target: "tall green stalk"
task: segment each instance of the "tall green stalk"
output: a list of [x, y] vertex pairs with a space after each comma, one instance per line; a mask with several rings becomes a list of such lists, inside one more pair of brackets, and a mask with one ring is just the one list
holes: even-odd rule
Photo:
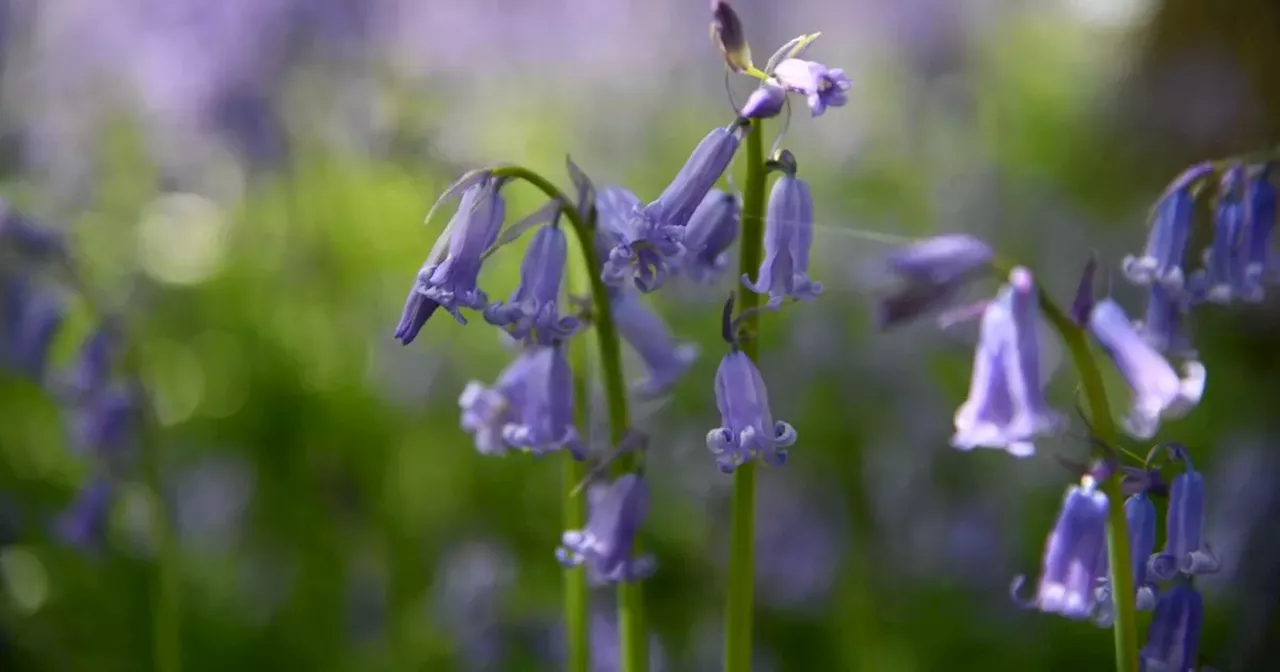
[[[728, 590], [724, 616], [725, 623], [724, 662], [726, 672], [750, 672], [752, 665], [752, 641], [754, 589], [755, 497], [756, 461], [747, 461], [735, 470], [733, 479]], [[753, 119], [747, 137], [747, 168], [742, 216], [742, 230], [739, 260], [739, 277], [745, 273], [754, 280], [758, 273], [763, 253], [764, 219], [764, 196], [766, 173], [761, 122]], [[746, 314], [742, 322], [747, 336], [739, 346], [752, 361], [758, 361], [758, 350], [759, 296], [752, 291], [739, 292], [738, 310]]]
[[[1099, 485], [1109, 501], [1108, 513], [1107, 540], [1114, 615], [1113, 631], [1117, 672], [1139, 672], [1135, 601], [1136, 596], [1132, 578], [1127, 523], [1123, 505], [1124, 495], [1121, 487], [1122, 473], [1117, 473]], [[1041, 306], [1052, 326], [1057, 330], [1068, 349], [1089, 408], [1091, 424], [1099, 440], [1107, 445], [1117, 445], [1118, 436], [1107, 399], [1102, 377], [1083, 330], [1076, 324], [1042, 291], [1039, 296]]]
[[[607, 290], [601, 277], [602, 267], [595, 250], [595, 225], [580, 216], [572, 201], [553, 184], [534, 171], [520, 166], [501, 166], [490, 171], [494, 176], [518, 179], [528, 182], [549, 197], [560, 201], [562, 211], [573, 227], [579, 244], [583, 264], [589, 271], [593, 310], [593, 323], [597, 336], [610, 432], [612, 445], [620, 443], [629, 426], [626, 385], [622, 370], [619, 339]], [[621, 582], [618, 588], [618, 623], [620, 646], [620, 672], [648, 672], [648, 648], [641, 583]], [[640, 455], [632, 453], [619, 459], [617, 469], [621, 473], [637, 469]], [[639, 555], [642, 551], [638, 540], [634, 552]], [[580, 405], [586, 404], [586, 399], [580, 399]]]

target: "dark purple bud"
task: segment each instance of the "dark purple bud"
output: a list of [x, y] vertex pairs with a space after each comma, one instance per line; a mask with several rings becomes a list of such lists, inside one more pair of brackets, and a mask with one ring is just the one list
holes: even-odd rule
[[762, 119], [775, 117], [782, 112], [786, 102], [787, 91], [776, 83], [765, 81], [751, 93], [739, 112], [740, 117], [751, 119]]
[[984, 312], [968, 399], [956, 412], [952, 446], [962, 450], [984, 447], [1003, 449], [1017, 457], [1027, 457], [1035, 453], [1034, 438], [1054, 431], [1063, 423], [1063, 417], [1050, 409], [1044, 396], [1040, 367], [1039, 338], [1039, 310], [1033, 277], [1025, 268], [1018, 267], [1011, 272], [1008, 283]]
[[714, 188], [704, 198], [687, 225], [684, 243], [686, 247], [685, 270], [689, 277], [696, 282], [706, 284], [714, 282], [728, 265], [728, 249], [737, 237], [740, 224], [740, 213], [737, 199], [734, 195]]
[[63, 235], [57, 230], [36, 225], [8, 206], [4, 200], [0, 198], [0, 255], [8, 248], [16, 252], [18, 256], [34, 260], [46, 260], [66, 255], [66, 246]]
[[45, 377], [50, 349], [64, 318], [61, 304], [47, 293], [34, 290], [24, 279], [0, 277], [0, 368], [4, 368], [35, 381], [42, 381]]
[[1169, 580], [1180, 574], [1191, 575], [1216, 573], [1220, 568], [1220, 562], [1210, 547], [1201, 541], [1205, 518], [1204, 505], [1204, 479], [1193, 467], [1189, 458], [1184, 450], [1178, 450], [1185, 462], [1185, 470], [1174, 479], [1171, 485], [1166, 516], [1166, 540], [1163, 552], [1151, 556], [1149, 565], [1152, 576], [1159, 581]]
[[114, 500], [114, 486], [106, 479], [96, 479], [85, 485], [67, 510], [63, 511], [57, 518], [54, 524], [54, 533], [64, 544], [83, 551], [90, 552], [99, 550], [105, 542], [112, 504]]
[[659, 315], [653, 311], [632, 291], [620, 290], [614, 297], [612, 303], [612, 314], [620, 334], [642, 359], [647, 370], [647, 378], [635, 384], [634, 391], [641, 397], [656, 397], [664, 395], [681, 378], [698, 356], [699, 347], [692, 343], [677, 343]]
[[1191, 285], [1194, 294], [1214, 303], [1229, 303], [1233, 297], [1241, 297], [1244, 291], [1244, 265], [1246, 261], [1241, 242], [1245, 221], [1244, 185], [1245, 172], [1243, 166], [1237, 165], [1226, 170], [1219, 185], [1218, 199], [1214, 212], [1214, 229], [1212, 245], [1203, 254], [1204, 270], [1193, 274]]
[[734, 72], [744, 72], [752, 68], [752, 62], [749, 45], [745, 36], [745, 29], [740, 19], [727, 0], [712, 0], [711, 5], [713, 20], [711, 26], [712, 39], [723, 56], [728, 67]]
[[[1085, 619], [1095, 616], [1097, 584], [1106, 574], [1106, 539], [1105, 532], [1108, 501], [1105, 495], [1095, 489], [1092, 479], [1086, 478], [1081, 486], [1072, 486], [1068, 489], [1056, 524], [1048, 538], [1042, 562], [1042, 570], [1035, 597], [1025, 605], [1049, 613], [1057, 613], [1072, 619]], [[1013, 582], [1012, 591], [1015, 595], [1024, 582], [1026, 577], [1018, 576]]]
[[1082, 271], [1081, 278], [1070, 311], [1070, 316], [1075, 325], [1083, 327], [1087, 325], [1088, 319], [1095, 302], [1094, 287], [1097, 265], [1097, 256], [1091, 254]]
[[688, 223], [693, 213], [731, 164], [741, 141], [742, 133], [738, 125], [714, 129], [705, 136], [667, 188], [645, 209], [653, 217], [659, 219], [663, 225], [682, 227]]
[[1135, 438], [1146, 439], [1153, 437], [1161, 420], [1180, 417], [1199, 403], [1204, 389], [1206, 372], [1204, 366], [1195, 360], [1185, 363], [1185, 378], [1181, 378], [1165, 358], [1147, 343], [1129, 321], [1122, 308], [1111, 299], [1104, 299], [1095, 306], [1089, 321], [1089, 330], [1111, 359], [1131, 390], [1132, 396], [1131, 410], [1123, 422], [1125, 431]]
[[846, 104], [848, 99], [846, 92], [851, 88], [851, 82], [841, 69], [830, 69], [822, 64], [795, 58], [788, 58], [781, 61], [771, 73], [776, 81], [786, 90], [805, 95], [813, 117], [821, 115], [828, 107], [840, 107]]
[[812, 198], [807, 183], [791, 175], [782, 175], [774, 183], [767, 206], [765, 240], [765, 256], [754, 283], [745, 273], [742, 278], [744, 286], [759, 294], [768, 294], [767, 308], [776, 309], [788, 298], [804, 301], [812, 300], [823, 292], [823, 284], [809, 280], [809, 268], [814, 214]]
[[722, 426], [709, 432], [706, 439], [707, 446], [714, 455], [721, 470], [728, 474], [745, 462], [759, 458], [772, 465], [779, 466], [785, 463], [787, 456], [786, 448], [793, 446], [797, 437], [795, 429], [784, 421], [774, 422], [764, 381], [754, 362], [744, 353], [736, 349], [725, 355], [717, 371], [715, 382], [716, 403], [722, 417]]
[[1173, 293], [1160, 285], [1154, 284], [1148, 288], [1148, 299], [1144, 321], [1134, 325], [1146, 343], [1156, 350], [1169, 356], [1187, 359], [1195, 359], [1198, 355], [1185, 330], [1185, 322], [1190, 310], [1189, 295]]
[[967, 282], [986, 271], [994, 258], [994, 253], [990, 246], [977, 238], [964, 234], [946, 234], [916, 242], [894, 251], [885, 258], [885, 268], [897, 280], [892, 290], [878, 301], [877, 316], [881, 329], [893, 326], [949, 305]]
[[1155, 207], [1145, 250], [1141, 256], [1125, 256], [1122, 267], [1124, 273], [1133, 283], [1144, 286], [1159, 283], [1172, 292], [1183, 292], [1185, 277], [1182, 265], [1193, 224], [1195, 205], [1194, 197], [1188, 189], [1182, 188], [1167, 193]]
[[540, 456], [566, 448], [578, 460], [585, 458], [578, 431], [574, 423], [574, 401], [572, 375], [562, 344], [548, 347], [540, 347], [529, 355], [534, 358], [529, 372], [524, 378], [524, 396], [519, 419], [503, 427], [502, 436], [507, 445]]
[[537, 351], [527, 351], [522, 353], [501, 372], [491, 389], [478, 381], [472, 381], [467, 384], [459, 398], [459, 406], [461, 410], [461, 427], [468, 433], [473, 435], [477, 451], [485, 455], [504, 455], [508, 449], [502, 438], [504, 427], [520, 421], [526, 398], [529, 379], [532, 375], [544, 373], [539, 370], [540, 361], [536, 355]]
[[651, 574], [655, 566], [651, 557], [631, 558], [636, 536], [648, 513], [649, 505], [649, 492], [647, 484], [639, 474], [631, 473], [618, 478], [591, 502], [589, 517], [585, 529], [566, 531], [562, 536], [561, 545], [556, 551], [557, 558], [565, 567], [577, 567], [586, 564], [593, 575], [609, 583], [641, 580]]
[[1241, 242], [1245, 263], [1244, 278], [1246, 300], [1259, 301], [1263, 298], [1263, 282], [1274, 273], [1272, 238], [1277, 216], [1277, 191], [1270, 181], [1271, 164], [1267, 162], [1249, 179], [1246, 191], [1246, 209]]
[[1197, 669], [1200, 636], [1203, 619], [1203, 600], [1192, 584], [1184, 582], [1163, 594], [1156, 605], [1152, 621], [1149, 626], [1147, 643], [1140, 653], [1144, 672], [1192, 672]]
[[554, 222], [535, 233], [522, 262], [520, 284], [506, 304], [495, 303], [484, 310], [484, 317], [489, 323], [504, 329], [515, 339], [529, 344], [548, 345], [566, 339], [576, 331], [580, 323], [574, 316], [561, 316], [559, 302], [567, 253], [567, 241], [563, 230]]

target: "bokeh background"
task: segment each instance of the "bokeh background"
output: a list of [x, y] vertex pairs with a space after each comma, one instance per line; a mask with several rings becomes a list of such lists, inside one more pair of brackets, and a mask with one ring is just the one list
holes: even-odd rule
[[[162, 475], [180, 541], [183, 663], [187, 670], [555, 670], [559, 665], [560, 457], [480, 457], [458, 425], [457, 395], [469, 379], [490, 380], [510, 356], [491, 327], [436, 318], [410, 348], [391, 339], [405, 293], [439, 230], [421, 224], [436, 195], [464, 169], [499, 161], [521, 162], [560, 180], [566, 153], [602, 184], [624, 184], [651, 199], [674, 174], [697, 139], [732, 115], [703, 0], [0, 0], [0, 199], [73, 237], [94, 290], [141, 325], [139, 353], [161, 425]], [[1033, 573], [1069, 475], [1051, 456], [1085, 456], [1083, 428], [1040, 443], [1040, 455], [1021, 462], [995, 450], [966, 454], [948, 448], [952, 414], [966, 393], [975, 328], [917, 324], [885, 336], [871, 323], [875, 260], [887, 248], [865, 232], [906, 236], [961, 230], [987, 237], [1065, 298], [1090, 250], [1113, 275], [1123, 254], [1143, 245], [1145, 209], [1185, 164], [1273, 146], [1280, 133], [1280, 4], [1192, 0], [740, 0], [735, 3], [759, 55], [801, 32], [824, 31], [810, 57], [846, 69], [855, 82], [849, 107], [793, 118], [787, 138], [819, 203], [815, 273], [828, 293], [765, 320], [763, 362], [776, 416], [794, 423], [801, 437], [788, 467], [763, 472], [759, 505], [758, 670], [1105, 670], [1111, 665], [1109, 631], [1016, 609], [1006, 594], [1013, 575]], [[89, 470], [68, 444], [54, 399], [12, 372], [0, 372], [0, 670], [136, 670], [150, 667], [148, 494], [126, 482], [99, 546], [69, 547], [50, 534], [50, 521], [73, 501]], [[1280, 453], [1276, 453], [1280, 318], [1274, 299], [1255, 307], [1199, 310], [1192, 328], [1210, 377], [1202, 407], [1161, 434], [1187, 443], [1208, 479], [1209, 536], [1225, 570], [1198, 583], [1208, 603], [1203, 662], [1226, 672], [1262, 670], [1280, 654]], [[729, 486], [702, 443], [718, 420], [711, 385], [725, 282], [711, 290], [675, 285], [655, 300], [680, 339], [702, 344], [702, 357], [666, 402], [640, 405], [637, 425], [650, 433], [653, 510], [643, 536], [661, 568], [646, 585], [657, 670], [716, 670], [727, 551]], [[66, 365], [90, 326], [84, 307], [68, 296], [69, 323], [55, 342], [54, 367]], [[482, 281], [498, 297], [513, 288], [519, 249], [495, 256]], [[613, 647], [610, 591], [594, 593], [596, 650]], [[1061, 366], [1052, 397], [1069, 410], [1074, 376]], [[522, 187], [508, 190], [511, 212], [535, 209], [538, 195]], [[1111, 291], [1134, 312], [1142, 297], [1118, 279]], [[750, 84], [731, 83], [740, 101]]]

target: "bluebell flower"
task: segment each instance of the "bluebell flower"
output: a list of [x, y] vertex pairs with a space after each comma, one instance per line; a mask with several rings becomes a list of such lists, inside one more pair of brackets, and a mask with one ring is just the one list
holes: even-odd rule
[[774, 80], [764, 82], [750, 94], [739, 112], [740, 117], [751, 119], [762, 119], [775, 117], [781, 112], [786, 103], [787, 90]]
[[768, 294], [767, 308], [778, 308], [788, 297], [804, 301], [812, 300], [823, 292], [823, 284], [809, 280], [809, 267], [814, 213], [811, 195], [807, 184], [793, 175], [784, 174], [775, 181], [767, 204], [765, 242], [765, 255], [754, 284], [746, 273], [741, 278], [745, 286], [759, 294]]
[[883, 261], [886, 271], [896, 279], [889, 291], [877, 300], [877, 321], [882, 329], [893, 326], [946, 306], [952, 302], [968, 281], [984, 273], [989, 267], [995, 255], [991, 247], [979, 239], [966, 234], [944, 234], [909, 244], [887, 255]]
[[1209, 249], [1205, 251], [1203, 261], [1205, 268], [1193, 275], [1192, 282], [1194, 293], [1211, 302], [1227, 303], [1235, 296], [1241, 296], [1244, 292], [1245, 254], [1241, 245], [1246, 213], [1244, 200], [1245, 182], [1244, 166], [1236, 165], [1225, 171], [1219, 185], [1218, 198], [1214, 213], [1214, 230], [1212, 243]]
[[730, 473], [747, 461], [759, 458], [774, 466], [785, 464], [787, 456], [786, 448], [794, 445], [798, 434], [791, 425], [783, 421], [774, 422], [764, 381], [754, 362], [743, 352], [734, 348], [722, 360], [717, 371], [715, 382], [716, 401], [722, 420], [722, 426], [710, 431], [706, 439], [707, 446], [715, 456], [721, 472]]
[[1184, 582], [1165, 593], [1159, 599], [1151, 622], [1149, 626], [1147, 643], [1140, 655], [1144, 672], [1194, 672], [1198, 666], [1199, 643], [1203, 619], [1203, 600], [1192, 584]]
[[506, 453], [507, 447], [503, 439], [503, 431], [506, 426], [517, 422], [521, 419], [527, 394], [527, 388], [531, 375], [544, 373], [538, 369], [541, 363], [536, 350], [524, 351], [501, 372], [491, 388], [478, 381], [469, 381], [458, 399], [461, 412], [461, 427], [468, 433], [474, 435], [475, 447], [482, 455], [501, 455]]
[[1185, 275], [1182, 265], [1194, 220], [1195, 202], [1191, 189], [1193, 183], [1212, 173], [1213, 167], [1208, 164], [1198, 164], [1181, 174], [1166, 191], [1155, 205], [1145, 250], [1141, 256], [1127, 255], [1123, 261], [1123, 272], [1133, 283], [1146, 286], [1156, 281], [1172, 291], [1179, 292], [1184, 289]]
[[48, 293], [35, 290], [24, 278], [0, 276], [0, 367], [36, 381], [43, 381], [45, 374], [52, 342], [63, 322], [64, 316], [61, 304]]
[[584, 529], [567, 531], [562, 535], [561, 546], [556, 549], [556, 557], [565, 567], [577, 567], [586, 564], [593, 574], [607, 582], [635, 581], [647, 577], [656, 566], [650, 557], [631, 558], [636, 536], [648, 513], [650, 499], [648, 485], [640, 474], [630, 473], [615, 480], [591, 503], [587, 525]]
[[464, 190], [456, 213], [436, 243], [426, 262], [418, 274], [408, 298], [395, 337], [406, 345], [412, 342], [435, 310], [441, 306], [463, 325], [467, 322], [459, 310], [463, 307], [481, 311], [488, 303], [487, 295], [477, 287], [483, 253], [494, 244], [501, 230], [505, 214], [505, 204], [500, 194], [502, 180], [486, 175]]
[[613, 248], [618, 246], [629, 221], [634, 214], [642, 209], [642, 203], [636, 195], [627, 189], [616, 186], [606, 186], [596, 194], [597, 224], [595, 239], [595, 248], [602, 264], [607, 261]]
[[1175, 293], [1158, 284], [1153, 284], [1148, 289], [1148, 298], [1144, 320], [1133, 325], [1147, 344], [1157, 351], [1170, 356], [1193, 360], [1198, 354], [1185, 330], [1185, 322], [1191, 308], [1188, 295]]
[[1123, 422], [1124, 430], [1134, 438], [1145, 439], [1153, 437], [1161, 420], [1180, 417], [1197, 404], [1203, 394], [1206, 373], [1203, 365], [1196, 361], [1189, 361], [1184, 365], [1185, 377], [1181, 378], [1165, 358], [1147, 343], [1129, 321], [1121, 307], [1112, 300], [1104, 299], [1096, 304], [1089, 318], [1089, 331], [1107, 353], [1132, 392], [1131, 410]]
[[742, 128], [735, 123], [727, 127], [719, 127], [710, 131], [699, 144], [681, 169], [655, 201], [645, 208], [650, 214], [670, 226], [684, 227], [707, 194], [730, 166], [742, 139]]
[[699, 283], [711, 283], [720, 276], [728, 264], [728, 250], [738, 235], [740, 223], [740, 212], [737, 198], [733, 194], [713, 188], [704, 198], [688, 223], [684, 241], [687, 251], [684, 270], [691, 279]]
[[1246, 190], [1246, 211], [1242, 240], [1245, 268], [1245, 299], [1252, 301], [1260, 301], [1264, 295], [1263, 282], [1272, 271], [1271, 249], [1273, 232], [1276, 224], [1277, 210], [1277, 191], [1270, 181], [1272, 163], [1268, 162], [1259, 168], [1249, 180]]
[[612, 302], [612, 316], [620, 334], [642, 359], [647, 370], [647, 377], [634, 385], [634, 392], [643, 397], [656, 397], [665, 394], [683, 375], [698, 356], [699, 350], [697, 344], [676, 342], [659, 315], [646, 306], [638, 295], [632, 291], [622, 290], [614, 295]]
[[524, 383], [523, 398], [518, 419], [504, 426], [502, 433], [503, 439], [509, 446], [541, 455], [567, 448], [578, 459], [584, 459], [585, 455], [578, 431], [574, 423], [574, 398], [571, 372], [562, 344], [538, 348], [528, 355], [534, 360], [529, 363], [531, 368], [523, 377]]
[[506, 304], [496, 303], [485, 309], [484, 316], [489, 323], [505, 329], [513, 338], [532, 344], [548, 345], [567, 338], [575, 332], [579, 324], [577, 317], [560, 315], [559, 302], [567, 251], [566, 235], [556, 222], [539, 229], [534, 235], [522, 263], [520, 284]]
[[789, 58], [779, 62], [771, 74], [777, 83], [789, 91], [806, 96], [812, 116], [819, 116], [829, 107], [841, 107], [848, 102], [847, 92], [851, 87], [851, 82], [842, 69], [831, 69], [819, 63], [795, 58]]
[[66, 545], [82, 550], [89, 551], [98, 550], [105, 543], [107, 529], [114, 497], [115, 486], [108, 479], [95, 479], [82, 488], [71, 505], [58, 516], [54, 523], [54, 534]]
[[[1135, 607], [1140, 610], [1149, 610], [1155, 607], [1158, 591], [1157, 586], [1147, 580], [1148, 559], [1155, 548], [1157, 513], [1154, 503], [1145, 493], [1139, 493], [1126, 499], [1125, 508], [1133, 583], [1136, 593]], [[1109, 578], [1103, 578], [1098, 590], [1097, 599], [1100, 612], [1096, 619], [1100, 626], [1108, 627], [1112, 624], [1113, 605]]]
[[1044, 396], [1040, 367], [1039, 336], [1039, 308], [1032, 273], [1019, 266], [1010, 273], [1009, 282], [984, 310], [968, 399], [955, 413], [955, 432], [951, 445], [964, 451], [979, 447], [1002, 448], [1018, 458], [1034, 454], [1033, 438], [1054, 431], [1062, 423], [1062, 416], [1050, 409]]
[[[1106, 573], [1106, 524], [1108, 501], [1105, 495], [1096, 489], [1092, 478], [1086, 477], [1080, 486], [1072, 486], [1068, 489], [1056, 524], [1048, 538], [1042, 560], [1042, 570], [1035, 597], [1024, 605], [1050, 613], [1057, 613], [1072, 619], [1086, 619], [1094, 616], [1097, 596], [1096, 586]], [[1013, 581], [1012, 591], [1015, 595], [1026, 579], [1020, 576]]]
[[1194, 469], [1185, 450], [1178, 449], [1185, 462], [1185, 471], [1174, 478], [1170, 488], [1166, 521], [1166, 539], [1163, 551], [1150, 557], [1149, 569], [1153, 577], [1161, 581], [1169, 580], [1180, 574], [1191, 575], [1216, 573], [1220, 568], [1220, 562], [1209, 545], [1201, 542], [1205, 518], [1204, 505], [1204, 480], [1201, 474]]

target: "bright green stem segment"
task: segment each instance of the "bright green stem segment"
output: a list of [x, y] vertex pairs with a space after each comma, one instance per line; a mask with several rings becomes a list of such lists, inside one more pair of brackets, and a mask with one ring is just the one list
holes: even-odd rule
[[[749, 461], [736, 468], [733, 479], [728, 590], [724, 617], [725, 623], [724, 659], [726, 672], [750, 672], [752, 665], [754, 583], [755, 503], [756, 461]], [[747, 169], [742, 216], [742, 232], [738, 272], [756, 280], [763, 253], [764, 222], [763, 217], [766, 174], [761, 121], [753, 120], [747, 138]], [[758, 348], [759, 296], [752, 291], [739, 291], [737, 305], [738, 312], [747, 311], [743, 323], [746, 337], [739, 347], [754, 361], [758, 361]]]
[[[1114, 603], [1114, 642], [1117, 672], [1139, 672], [1135, 600], [1136, 596], [1132, 578], [1127, 523], [1122, 503], [1125, 498], [1121, 487], [1122, 473], [1117, 473], [1100, 485], [1109, 502], [1107, 534], [1112, 599]], [[1108, 445], [1118, 445], [1118, 436], [1107, 399], [1104, 384], [1084, 331], [1078, 326], [1042, 291], [1039, 296], [1041, 308], [1066, 345], [1079, 376], [1081, 386], [1088, 404], [1091, 424], [1099, 440]]]
[[[563, 213], [574, 228], [584, 266], [588, 269], [593, 305], [593, 323], [597, 334], [601, 368], [608, 414], [611, 442], [614, 446], [620, 443], [629, 426], [626, 385], [622, 369], [618, 333], [612, 317], [609, 297], [601, 276], [601, 263], [597, 256], [594, 242], [595, 230], [594, 221], [588, 221], [581, 217], [571, 200], [552, 183], [534, 171], [520, 166], [501, 166], [490, 171], [494, 176], [519, 179], [527, 182], [561, 203]], [[641, 583], [624, 583], [618, 587], [618, 612], [621, 672], [648, 672], [648, 650]], [[617, 469], [619, 473], [631, 472], [640, 465], [640, 454], [632, 453], [618, 459]], [[586, 398], [579, 398], [579, 406], [585, 406]], [[642, 553], [638, 540], [634, 553]]]

